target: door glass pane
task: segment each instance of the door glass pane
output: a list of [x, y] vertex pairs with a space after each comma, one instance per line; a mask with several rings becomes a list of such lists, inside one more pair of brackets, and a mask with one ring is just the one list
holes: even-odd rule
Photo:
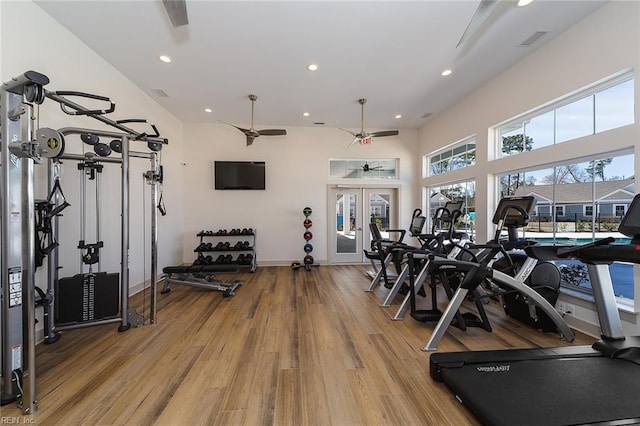
[[356, 235], [355, 228], [357, 203], [355, 194], [337, 194], [336, 197], [336, 253], [356, 253]]
[[369, 202], [370, 222], [375, 223], [380, 230], [383, 238], [388, 239], [390, 238], [388, 230], [390, 226], [390, 194], [386, 193], [371, 193], [369, 197]]

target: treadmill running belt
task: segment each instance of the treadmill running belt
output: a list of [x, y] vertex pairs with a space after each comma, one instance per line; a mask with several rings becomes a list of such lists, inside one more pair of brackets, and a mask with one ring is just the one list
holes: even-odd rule
[[450, 368], [443, 367], [441, 371], [442, 379], [458, 397], [485, 425], [570, 425], [630, 419], [640, 419], [640, 366], [631, 362], [601, 357], [592, 357], [498, 362], [473, 364]]

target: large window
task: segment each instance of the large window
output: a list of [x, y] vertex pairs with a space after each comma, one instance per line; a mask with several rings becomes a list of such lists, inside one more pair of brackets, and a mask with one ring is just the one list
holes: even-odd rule
[[428, 173], [432, 176], [463, 168], [475, 164], [476, 158], [476, 145], [475, 138], [471, 137], [458, 142], [442, 150], [426, 156], [426, 160], [428, 165]]
[[457, 229], [466, 231], [473, 238], [475, 234], [475, 202], [476, 196], [475, 185], [475, 181], [465, 181], [451, 184], [431, 187], [426, 190], [429, 198], [429, 217], [428, 226], [433, 227], [432, 219], [437, 208], [444, 207], [447, 202], [456, 202], [461, 201], [464, 203], [463, 214], [460, 218], [456, 226]]
[[[621, 219], [635, 195], [634, 162], [634, 154], [620, 153], [609, 157], [600, 157], [586, 162], [572, 163], [504, 175], [500, 177], [501, 196], [516, 195], [533, 195], [536, 200], [536, 214], [532, 216], [526, 231], [526, 237], [537, 241], [542, 244], [580, 244], [597, 239], [613, 236], [620, 242], [627, 241], [626, 237], [617, 231]], [[557, 262], [563, 274], [563, 285], [590, 294], [590, 285], [586, 271], [586, 267], [578, 262]], [[633, 272], [633, 264], [616, 263], [611, 268], [616, 296], [627, 299], [634, 299]]]
[[627, 72], [605, 82], [584, 90], [579, 93], [560, 100], [551, 105], [510, 121], [498, 127], [497, 132], [500, 156], [508, 156], [560, 143], [634, 123], [634, 81], [632, 72]]

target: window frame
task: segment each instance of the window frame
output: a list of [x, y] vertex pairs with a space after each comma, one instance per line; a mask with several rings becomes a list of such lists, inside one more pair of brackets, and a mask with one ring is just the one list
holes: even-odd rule
[[[424, 156], [424, 163], [423, 178], [440, 175], [472, 166], [476, 165], [477, 153], [477, 143], [475, 135], [471, 135], [446, 146], [430, 153]], [[447, 170], [443, 170], [442, 165], [446, 161], [449, 166], [452, 164], [454, 159], [459, 159], [462, 158], [462, 165], [454, 168], [448, 166]], [[469, 163], [468, 156], [468, 152], [475, 152], [473, 161]], [[434, 171], [434, 166], [438, 166], [439, 171]], [[432, 161], [437, 158], [436, 162]]]
[[[613, 213], [615, 217], [621, 217], [625, 215], [628, 209], [628, 205], [627, 204], [617, 203], [612, 203]], [[617, 207], [622, 207], [623, 211], [624, 210], [622, 215], [618, 215], [617, 209], [619, 208]]]
[[[539, 148], [533, 148], [530, 150], [526, 150], [526, 124], [538, 117], [580, 101], [589, 97], [593, 97], [595, 106], [595, 95], [611, 88], [629, 81], [634, 81], [634, 91], [639, 89], [635, 87], [635, 77], [633, 69], [628, 69], [586, 87], [576, 92], [552, 101], [547, 104], [528, 112], [505, 121], [493, 127], [493, 131], [495, 148], [494, 160], [509, 157], [520, 154], [565, 143], [579, 138], [573, 138], [564, 140], [557, 142], [557, 118], [554, 113], [553, 143]], [[507, 130], [511, 131], [521, 129], [523, 138], [523, 151], [511, 152], [507, 154], [503, 153], [503, 149], [502, 144], [503, 140], [502, 131]], [[596, 130], [596, 109], [594, 105], [591, 116], [592, 124], [592, 133], [581, 137], [586, 137], [613, 129], [625, 126], [619, 126], [600, 131]], [[634, 122], [625, 125], [635, 124], [635, 115]]]

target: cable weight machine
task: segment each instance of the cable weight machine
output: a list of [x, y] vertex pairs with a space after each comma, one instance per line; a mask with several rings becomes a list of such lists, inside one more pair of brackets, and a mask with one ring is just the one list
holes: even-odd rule
[[[0, 406], [16, 400], [24, 415], [37, 412], [35, 365], [36, 252], [41, 262], [48, 255], [48, 287], [54, 282], [58, 269], [58, 217], [68, 205], [61, 190], [56, 189], [56, 170], [61, 159], [81, 161], [72, 154], [64, 154], [65, 135], [90, 133], [115, 138], [111, 146], [102, 144], [93, 148], [102, 163], [121, 163], [121, 254], [120, 289], [121, 316], [118, 320], [121, 331], [128, 329], [132, 321], [128, 305], [129, 275], [129, 157], [147, 158], [151, 163], [151, 169], [142, 175], [151, 188], [151, 294], [150, 323], [156, 322], [157, 226], [158, 186], [162, 184], [162, 169], [158, 161], [158, 152], [168, 141], [160, 137], [154, 125], [150, 134], [136, 131], [125, 125], [132, 122], [143, 123], [147, 120], [126, 120], [114, 121], [102, 115], [115, 111], [115, 104], [105, 97], [79, 92], [54, 92], [43, 89], [49, 82], [48, 76], [32, 71], [28, 71], [0, 86], [0, 293]], [[86, 115], [116, 129], [121, 133], [72, 128], [57, 130], [37, 127], [37, 107], [47, 99], [57, 102], [65, 114], [77, 116]], [[52, 191], [49, 200], [36, 203], [34, 197], [34, 165], [46, 162], [49, 166], [49, 187]], [[45, 340], [57, 339], [54, 308], [56, 300], [54, 289], [40, 298], [45, 308]], [[110, 105], [104, 109], [91, 109], [74, 102], [68, 97], [77, 97], [106, 102]], [[130, 141], [146, 142], [150, 152], [129, 151]], [[112, 150], [121, 153], [120, 158], [101, 157]], [[43, 233], [43, 246], [36, 247], [36, 233]], [[36, 223], [36, 204], [41, 222]], [[88, 323], [77, 326], [94, 325]]]
[[[150, 160], [151, 169], [142, 175], [151, 188], [151, 243], [151, 294], [149, 319], [152, 324], [156, 322], [157, 244], [157, 223], [158, 187], [162, 180], [157, 151], [143, 152], [129, 150], [132, 139], [128, 134], [79, 128], [63, 128], [58, 131], [66, 138], [78, 134], [83, 142], [93, 146], [98, 155], [90, 152], [83, 154], [63, 154], [49, 165], [49, 187], [53, 193], [58, 177], [56, 171], [62, 161], [76, 161], [78, 170], [82, 172], [80, 197], [81, 217], [80, 239], [77, 248], [81, 250], [80, 273], [70, 277], [60, 278], [59, 256], [56, 249], [52, 253], [48, 264], [47, 297], [45, 305], [45, 343], [53, 343], [59, 339], [59, 331], [109, 323], [120, 323], [118, 331], [126, 331], [131, 325], [138, 326], [143, 325], [144, 317], [128, 306], [129, 292], [129, 247], [130, 213], [129, 197], [129, 158], [141, 158]], [[121, 268], [119, 274], [100, 272], [100, 250], [104, 247], [100, 235], [100, 208], [97, 203], [100, 198], [100, 183], [103, 167], [107, 163], [120, 164], [121, 168]], [[90, 242], [86, 239], [86, 228], [87, 182], [95, 182], [96, 193], [96, 238]], [[57, 242], [59, 238], [59, 214], [52, 221], [51, 240]], [[112, 139], [108, 150], [98, 142], [100, 137]], [[121, 153], [119, 157], [103, 156], [110, 151]], [[149, 145], [156, 150], [162, 145]], [[86, 266], [90, 269], [88, 273], [82, 272]], [[57, 199], [54, 210], [60, 207]], [[93, 267], [97, 267], [98, 273], [94, 272]]]

